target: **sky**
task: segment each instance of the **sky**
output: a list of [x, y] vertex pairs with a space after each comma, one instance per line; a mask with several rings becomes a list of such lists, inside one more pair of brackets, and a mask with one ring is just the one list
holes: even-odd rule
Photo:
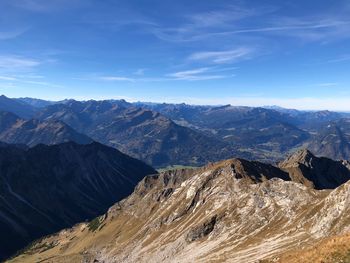
[[32, 97], [54, 100], [72, 98], [80, 100], [93, 99], [125, 99], [129, 101], [142, 101], [220, 105], [225, 104], [255, 106], [274, 105], [290, 108], [317, 110], [321, 109], [350, 111], [350, 1], [306, 0], [247, 0], [231, 1], [215, 0], [58, 0], [0, 0], [0, 93], [10, 97]]

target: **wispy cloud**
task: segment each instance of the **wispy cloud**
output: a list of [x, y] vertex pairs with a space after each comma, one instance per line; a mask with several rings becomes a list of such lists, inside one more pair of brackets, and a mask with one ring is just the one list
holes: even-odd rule
[[40, 81], [24, 80], [19, 80], [19, 82], [25, 83], [27, 84], [43, 86], [57, 88], [63, 88], [64, 86], [49, 82], [44, 81]]
[[326, 62], [331, 63], [345, 62], [350, 61], [350, 54], [345, 54], [347, 55], [343, 55], [337, 58], [331, 59]]
[[179, 22], [177, 27], [161, 26], [154, 27], [151, 31], [155, 36], [162, 40], [176, 42], [198, 41], [207, 38], [211, 34], [229, 30], [231, 27], [236, 27], [239, 22], [251, 17], [258, 16], [262, 14], [271, 12], [274, 9], [268, 8], [258, 8], [260, 9], [247, 8], [242, 5], [235, 4], [237, 5], [230, 5], [210, 11], [183, 15], [182, 22]]
[[14, 81], [17, 80], [15, 77], [7, 76], [0, 76], [0, 80], [10, 81]]
[[0, 70], [9, 71], [18, 71], [31, 69], [37, 67], [42, 64], [41, 62], [35, 59], [25, 57], [15, 56], [1, 56], [0, 54]]
[[251, 7], [250, 9], [237, 5], [230, 5], [224, 8], [226, 9], [214, 10], [206, 12], [198, 13], [186, 16], [188, 20], [188, 28], [192, 28], [195, 27], [199, 28], [208, 27], [222, 26], [226, 26], [232, 22], [248, 18], [269, 10], [266, 9], [262, 10], [252, 9]]
[[22, 29], [20, 30], [4, 31], [0, 31], [0, 40], [6, 40], [15, 38], [23, 34], [26, 30], [27, 29]]
[[143, 76], [144, 75], [146, 70], [148, 69], [144, 68], [139, 68], [141, 69], [137, 69], [133, 74], [139, 76]]
[[91, 80], [109, 82], [156, 82], [179, 81], [179, 80], [186, 81], [200, 81], [218, 79], [233, 77], [236, 75], [231, 72], [239, 68], [235, 67], [231, 67], [214, 66], [208, 67], [197, 68], [179, 71], [165, 74], [158, 76], [145, 76], [143, 71], [139, 72], [132, 72], [131, 77], [127, 75], [126, 76], [116, 75], [102, 75], [94, 73], [90, 76], [85, 77], [81, 78], [74, 78], [81, 80]]
[[319, 83], [315, 85], [317, 86], [322, 87], [332, 87], [340, 85], [338, 84], [340, 83], [332, 82], [327, 82], [323, 83]]
[[201, 41], [208, 39], [213, 39], [219, 37], [223, 38], [236, 37], [235, 41], [239, 37], [245, 38], [255, 36], [264, 37], [268, 38], [270, 34], [278, 35], [286, 37], [292, 37], [308, 41], [316, 41], [320, 40], [329, 41], [333, 41], [342, 38], [346, 38], [350, 37], [350, 24], [349, 13], [346, 9], [336, 12], [332, 11], [325, 13], [316, 13], [306, 16], [281, 16], [277, 11], [280, 9], [261, 5], [256, 8], [247, 8], [243, 6], [236, 5], [208, 12], [186, 15], [183, 16], [183, 20], [175, 27], [163, 25], [154, 28], [152, 32], [156, 37], [165, 41], [178, 42]]
[[239, 48], [223, 51], [216, 51], [196, 52], [189, 56], [189, 60], [200, 61], [207, 61], [218, 64], [232, 63], [240, 60], [249, 58], [252, 54], [254, 50], [251, 48], [243, 47], [239, 47]]
[[19, 86], [23, 84], [28, 84], [36, 86], [41, 86], [58, 88], [62, 88], [64, 86], [49, 82], [48, 81], [44, 81], [45, 77], [44, 76], [28, 74], [23, 74], [25, 75], [1, 75], [0, 78], [0, 82], [3, 86], [5, 82], [5, 84], [8, 85], [12, 84], [11, 85], [13, 88], [15, 85]]
[[173, 73], [166, 75], [171, 78], [169, 79], [176, 80], [183, 80], [194, 81], [207, 80], [220, 79], [228, 77], [229, 76], [218, 74], [214, 74], [211, 70], [211, 68], [205, 67], [204, 68], [200, 68], [183, 71], [181, 71]]
[[127, 77], [119, 76], [100, 76], [102, 77], [97, 77], [98, 80], [107, 81], [121, 81], [134, 82], [135, 80], [135, 79]]

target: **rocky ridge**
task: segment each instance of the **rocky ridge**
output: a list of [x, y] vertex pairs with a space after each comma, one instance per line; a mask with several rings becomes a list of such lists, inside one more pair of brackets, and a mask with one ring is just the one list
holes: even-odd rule
[[[286, 172], [273, 166], [239, 159], [233, 159], [217, 163], [213, 163], [200, 169], [171, 171], [147, 177], [139, 183], [132, 195], [111, 207], [106, 214], [96, 219], [96, 229], [89, 228], [90, 223], [77, 224], [73, 229], [64, 230], [37, 243], [11, 262], [30, 262], [42, 260], [42, 262], [64, 262], [68, 259], [72, 262], [148, 262], [149, 258], [154, 262], [242, 262], [251, 263], [266, 259], [277, 258], [282, 254], [289, 251], [305, 249], [329, 236], [343, 234], [349, 232], [350, 213], [350, 183], [345, 183], [332, 190], [317, 190], [312, 187], [321, 179], [312, 177], [307, 180], [315, 180], [311, 185], [292, 181], [293, 177]], [[305, 151], [292, 157], [283, 164], [291, 164], [294, 160], [310, 162], [310, 153]], [[41, 248], [49, 244], [53, 245], [48, 249]], [[311, 170], [317, 168], [312, 165]]]

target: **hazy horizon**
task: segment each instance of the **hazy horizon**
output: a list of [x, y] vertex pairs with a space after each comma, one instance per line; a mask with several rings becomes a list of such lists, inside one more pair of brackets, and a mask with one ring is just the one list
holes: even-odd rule
[[192, 2], [186, 1], [138, 1], [56, 0], [49, 1], [35, 0], [14, 0], [0, 2], [0, 12], [2, 19], [0, 27], [0, 92], [10, 97], [35, 97], [53, 100], [59, 100], [63, 98], [88, 99], [124, 98], [131, 101], [148, 101], [178, 103], [220, 105], [225, 104], [255, 106], [273, 105], [304, 110], [317, 110], [350, 111], [350, 84], [348, 71], [350, 60], [350, 18], [350, 6], [348, 1], [276, 1], [229, 1], [225, 0]]
[[83, 101], [87, 101], [94, 100], [92, 101], [115, 100], [124, 100], [130, 103], [146, 103], [163, 104], [161, 103], [170, 104], [184, 104], [192, 106], [208, 106], [217, 107], [229, 105], [235, 107], [249, 107], [274, 108], [279, 108], [288, 110], [311, 111], [331, 111], [348, 113], [350, 111], [342, 110], [317, 109], [301, 109], [294, 107], [284, 107], [280, 105], [274, 104], [263, 104], [259, 105], [259, 104], [254, 105], [238, 104], [233, 104], [229, 103], [223, 104], [218, 103], [216, 104], [194, 103], [176, 100], [172, 101], [160, 101], [142, 100], [122, 97], [100, 98], [72, 98], [66, 97], [68, 98], [54, 99], [48, 99], [36, 97], [31, 97], [27, 96], [21, 97], [10, 97], [3, 94], [1, 95], [13, 99], [35, 99], [53, 102], [57, 102], [67, 100]]

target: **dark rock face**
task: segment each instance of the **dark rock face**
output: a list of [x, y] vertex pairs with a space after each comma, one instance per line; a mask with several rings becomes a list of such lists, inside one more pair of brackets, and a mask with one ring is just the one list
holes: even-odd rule
[[106, 211], [108, 207], [130, 194], [141, 179], [147, 175], [157, 173], [154, 169], [139, 161], [127, 156], [112, 148], [96, 143], [85, 145], [80, 145], [72, 142], [53, 146], [39, 145], [33, 148], [25, 149], [3, 144], [0, 148], [0, 242], [0, 257], [2, 258], [10, 255], [36, 238], [52, 233], [63, 228], [69, 227], [78, 222], [93, 218]]
[[260, 182], [274, 178], [279, 178], [289, 182], [290, 179], [289, 174], [276, 167], [272, 165], [259, 162], [255, 161], [249, 161], [242, 159], [234, 159], [229, 162], [231, 162], [230, 166], [232, 170], [233, 176], [238, 179], [244, 178], [248, 178], [255, 183]]
[[316, 189], [333, 189], [348, 181], [350, 178], [350, 163], [346, 161], [336, 161], [323, 157], [317, 157], [307, 150], [302, 150], [297, 152], [288, 158], [280, 164], [280, 168], [288, 172], [293, 181], [301, 182], [312, 187]]
[[204, 223], [201, 225], [193, 229], [188, 233], [186, 238], [188, 242], [192, 242], [202, 238], [210, 234], [213, 230], [215, 226], [217, 220], [217, 216], [215, 214], [209, 221]]
[[31, 147], [41, 143], [43, 144], [50, 145], [73, 141], [80, 144], [87, 144], [93, 142], [90, 138], [73, 130], [70, 126], [60, 121], [56, 120], [42, 121], [34, 119], [30, 119], [28, 120], [22, 119], [14, 114], [9, 112], [0, 112], [0, 141], [13, 144], [24, 144]]

